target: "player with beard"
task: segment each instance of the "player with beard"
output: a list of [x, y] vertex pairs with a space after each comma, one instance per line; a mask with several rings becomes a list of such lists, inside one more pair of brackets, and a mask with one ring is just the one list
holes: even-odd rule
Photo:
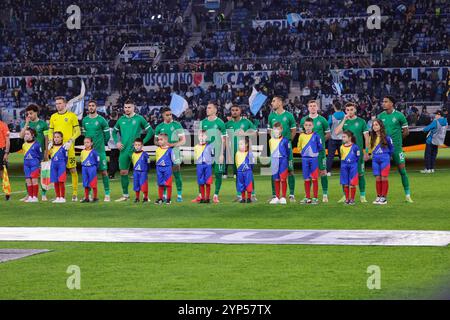
[[82, 134], [86, 137], [92, 139], [93, 143], [93, 148], [97, 153], [99, 157], [98, 170], [101, 171], [103, 184], [105, 193], [104, 201], [109, 203], [110, 199], [110, 187], [108, 174], [107, 169], [108, 169], [106, 152], [105, 148], [105, 144], [109, 141], [110, 137], [110, 131], [108, 123], [102, 116], [97, 113], [97, 106], [95, 101], [91, 100], [88, 103], [88, 115], [82, 119]]

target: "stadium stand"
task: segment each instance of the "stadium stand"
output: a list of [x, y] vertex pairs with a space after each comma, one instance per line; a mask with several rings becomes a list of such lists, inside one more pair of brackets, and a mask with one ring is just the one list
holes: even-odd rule
[[[0, 3], [0, 10], [8, 8], [0, 17], [0, 107], [19, 112], [8, 112], [13, 127], [23, 108], [30, 102], [37, 102], [45, 110], [52, 110], [54, 95], [64, 95], [70, 98], [78, 95], [81, 78], [87, 86], [86, 99], [95, 98], [107, 116], [130, 97], [138, 104], [140, 112], [155, 124], [158, 120], [158, 108], [169, 104], [172, 91], [184, 95], [190, 107], [180, 119], [188, 129], [202, 117], [207, 100], [217, 100], [221, 117], [225, 118], [232, 103], [238, 103], [247, 108], [249, 96], [253, 86], [269, 95], [280, 94], [286, 97], [287, 108], [299, 118], [306, 113], [306, 101], [314, 97], [322, 100], [322, 111], [326, 116], [334, 100], [352, 100], [359, 103], [361, 116], [367, 119], [380, 110], [380, 98], [386, 94], [393, 94], [398, 98], [400, 108], [407, 114], [411, 124], [423, 124], [435, 108], [448, 107], [446, 76], [450, 60], [449, 24], [450, 6], [446, 0], [422, 1], [408, 1], [404, 10], [398, 7], [403, 1], [379, 1], [384, 19], [381, 30], [369, 30], [366, 26], [368, 1], [307, 1], [290, 0], [232, 1], [232, 6], [223, 7], [225, 20], [218, 21], [206, 12], [193, 12], [194, 1], [139, 0], [135, 2], [87, 0], [80, 4], [83, 29], [73, 32], [66, 27], [67, 12], [48, 10], [44, 0], [5, 0]], [[157, 57], [145, 58], [143, 50], [132, 53], [126, 60], [122, 54], [124, 46], [133, 44], [140, 47], [156, 46], [160, 53]], [[149, 85], [148, 79], [189, 72], [195, 80], [188, 83], [177, 79]], [[301, 13], [303, 22], [291, 28], [285, 20], [288, 13]], [[252, 119], [264, 128], [269, 109], [267, 105]], [[335, 69], [342, 87], [341, 97], [337, 96], [333, 84], [336, 80], [330, 71]], [[58, 0], [54, 8], [65, 8], [71, 4], [69, 0]], [[349, 68], [364, 68], [372, 71], [345, 73]], [[283, 21], [280, 26], [269, 21]], [[382, 72], [372, 72], [378, 68], [384, 68]], [[404, 72], [404, 68], [415, 69]]]

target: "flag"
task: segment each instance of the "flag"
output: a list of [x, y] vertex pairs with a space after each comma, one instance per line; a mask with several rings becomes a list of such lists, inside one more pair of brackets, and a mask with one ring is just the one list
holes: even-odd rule
[[188, 102], [181, 96], [177, 94], [173, 93], [170, 105], [170, 108], [173, 114], [178, 117], [187, 109], [188, 109]]
[[297, 27], [299, 22], [303, 21], [302, 20], [302, 18], [301, 14], [295, 13], [291, 13], [287, 14], [287, 20], [288, 24], [292, 27]]
[[251, 111], [253, 115], [256, 115], [259, 111], [263, 105], [267, 98], [267, 96], [260, 92], [258, 92], [253, 86], [252, 92], [249, 98], [250, 111]]
[[81, 80], [81, 88], [80, 95], [77, 96], [68, 101], [67, 106], [67, 110], [72, 112], [76, 114], [79, 120], [83, 119], [84, 106], [85, 86], [84, 82], [85, 81]]
[[50, 181], [50, 172], [51, 162], [49, 161], [43, 161], [45, 162], [41, 162], [41, 185], [44, 190], [50, 190], [53, 186], [52, 182], [51, 184]]
[[332, 87], [336, 95], [341, 96], [343, 88], [343, 87], [342, 83], [338, 82], [333, 82], [333, 83]]
[[11, 186], [9, 180], [8, 172], [6, 167], [7, 166], [3, 165], [3, 175], [2, 188], [5, 195], [10, 195], [11, 193]]

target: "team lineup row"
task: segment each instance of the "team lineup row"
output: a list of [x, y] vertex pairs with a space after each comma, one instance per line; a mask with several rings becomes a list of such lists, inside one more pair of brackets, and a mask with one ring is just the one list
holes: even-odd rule
[[[320, 177], [324, 203], [328, 201], [328, 178], [326, 168], [325, 140], [328, 141], [328, 152], [332, 144], [337, 144], [341, 155], [341, 182], [345, 196], [340, 201], [350, 204], [354, 203], [356, 186], [359, 186], [361, 202], [366, 202], [365, 191], [364, 164], [371, 155], [377, 186], [376, 204], [385, 204], [388, 187], [388, 177], [391, 159], [398, 168], [408, 202], [412, 202], [402, 149], [402, 138], [408, 134], [407, 122], [403, 115], [394, 109], [395, 101], [393, 97], [384, 97], [383, 102], [384, 111], [373, 124], [370, 133], [364, 120], [356, 116], [357, 106], [351, 103], [346, 104], [343, 112], [337, 105], [331, 123], [319, 115], [318, 103], [312, 99], [308, 104], [309, 115], [301, 119], [300, 125], [301, 131], [297, 145], [302, 157], [302, 172], [305, 189], [305, 197], [300, 203], [318, 204], [318, 181]], [[49, 125], [38, 119], [38, 106], [28, 106], [27, 118], [20, 136], [24, 138], [24, 167], [28, 191], [27, 202], [36, 202], [41, 159], [48, 160], [50, 155], [50, 182], [55, 184], [56, 202], [65, 202], [66, 167], [71, 172], [73, 191], [72, 200], [77, 201], [78, 181], [74, 144], [75, 139], [83, 133], [85, 137], [85, 148], [80, 155], [85, 196], [82, 201], [89, 202], [89, 192], [93, 192], [92, 201], [97, 201], [97, 172], [101, 171], [106, 201], [110, 201], [109, 179], [106, 171], [107, 163], [105, 147], [110, 131], [105, 119], [97, 114], [95, 101], [88, 102], [88, 115], [82, 120], [81, 129], [76, 115], [66, 110], [65, 97], [56, 97], [55, 101], [57, 112], [51, 117]], [[177, 201], [182, 201], [182, 182], [180, 168], [181, 161], [179, 147], [185, 143], [184, 131], [180, 124], [173, 120], [170, 108], [160, 110], [164, 121], [153, 130], [143, 117], [134, 113], [134, 105], [130, 100], [124, 103], [124, 114], [117, 122], [113, 129], [112, 136], [120, 152], [119, 161], [122, 195], [117, 201], [129, 201], [129, 167], [133, 167], [133, 187], [138, 202], [142, 192], [144, 201], [148, 201], [148, 154], [141, 149], [155, 135], [158, 196], [157, 203], [170, 203], [172, 191], [172, 176], [177, 186]], [[235, 165], [237, 198], [242, 202], [255, 201], [253, 171], [255, 161], [250, 146], [250, 137], [256, 135], [256, 129], [250, 121], [241, 117], [239, 106], [232, 106], [232, 119], [225, 123], [216, 116], [217, 109], [214, 103], [209, 103], [206, 110], [207, 116], [200, 124], [198, 142], [194, 149], [194, 158], [197, 169], [197, 181], [199, 185], [199, 196], [192, 202], [209, 202], [211, 185], [214, 179], [215, 188], [212, 201], [218, 204], [224, 166], [224, 151], [232, 138], [232, 152]], [[273, 112], [269, 116], [268, 127], [271, 137], [269, 142], [272, 176], [272, 204], [287, 203], [287, 186], [289, 186], [289, 201], [294, 201], [295, 180], [293, 172], [293, 154], [292, 141], [297, 133], [297, 125], [293, 115], [283, 109], [283, 97], [274, 96], [271, 103]], [[236, 134], [232, 137], [226, 134], [231, 130]], [[145, 138], [141, 140], [142, 131], [146, 132]], [[42, 196], [46, 199], [45, 189]], [[210, 133], [219, 131], [219, 135]]]

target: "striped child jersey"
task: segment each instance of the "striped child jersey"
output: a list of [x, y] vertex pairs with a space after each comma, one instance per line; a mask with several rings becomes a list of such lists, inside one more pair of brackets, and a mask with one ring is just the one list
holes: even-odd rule
[[317, 133], [313, 132], [311, 134], [303, 133], [300, 136], [298, 142], [298, 147], [301, 151], [301, 156], [304, 157], [308, 157], [313, 158], [318, 157], [319, 153], [323, 150], [324, 150], [320, 136]]
[[80, 156], [81, 161], [81, 165], [84, 167], [97, 167], [99, 163], [99, 157], [97, 152], [93, 149], [89, 150], [82, 150]]
[[40, 145], [38, 141], [34, 141], [30, 143], [29, 142], [25, 142], [22, 147], [22, 149], [24, 153], [24, 165], [31, 166], [35, 166], [39, 167], [40, 166], [40, 162], [42, 159], [42, 150]]
[[195, 163], [198, 164], [207, 164], [212, 165], [214, 161], [214, 150], [213, 145], [212, 143], [209, 143], [205, 144], [197, 144], [194, 148], [194, 155]]
[[374, 157], [379, 156], [385, 155], [389, 157], [393, 154], [394, 150], [393, 142], [391, 138], [388, 136], [386, 136], [387, 146], [383, 146], [380, 141], [380, 137], [377, 137], [375, 141], [375, 145], [372, 149], [371, 147], [371, 152]]
[[341, 159], [342, 162], [351, 163], [357, 163], [359, 159], [360, 155], [360, 151], [359, 147], [355, 144], [346, 145], [344, 144], [340, 147]]
[[132, 158], [133, 170], [135, 171], [148, 172], [148, 161], [149, 157], [147, 153], [145, 151], [141, 151], [139, 152], [135, 152], [132, 154]]

